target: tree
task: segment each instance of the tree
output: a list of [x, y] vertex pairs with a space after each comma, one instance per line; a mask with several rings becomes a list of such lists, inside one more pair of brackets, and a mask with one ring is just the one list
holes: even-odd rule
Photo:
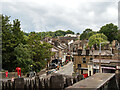
[[29, 45], [25, 44], [27, 45], [23, 45], [22, 43], [20, 44], [16, 47], [15, 46], [14, 52], [15, 50], [16, 60], [14, 62], [17, 64], [15, 66], [17, 67], [21, 67], [22, 72], [24, 73], [29, 72], [30, 68], [30, 66], [33, 62], [31, 56], [31, 51], [29, 47]]
[[15, 51], [14, 53], [14, 48], [18, 46], [19, 44], [24, 42], [24, 35], [22, 31], [19, 29], [21, 29], [20, 26], [20, 21], [18, 19], [14, 20], [13, 19], [13, 24], [11, 24], [9, 18], [11, 17], [5, 16], [2, 15], [2, 55], [3, 69], [7, 69], [7, 70], [11, 71], [15, 69], [15, 64], [17, 63], [13, 62], [16, 60]]
[[16, 20], [13, 20], [12, 32], [13, 34], [14, 40], [16, 44], [17, 45], [24, 42], [24, 35], [23, 31], [21, 31], [20, 25], [21, 25], [19, 20], [18, 19], [14, 19]]
[[109, 38], [107, 39], [111, 42], [116, 39], [116, 36], [118, 31], [118, 27], [112, 23], [108, 24], [104, 25], [106, 26], [102, 26], [99, 32], [104, 34]]
[[70, 30], [68, 30], [67, 29], [66, 34], [74, 34], [74, 32]]
[[55, 30], [55, 36], [63, 36], [67, 33], [66, 32], [61, 30], [57, 30], [56, 32]]
[[84, 29], [86, 30], [82, 32], [84, 33], [88, 33], [92, 31], [93, 30], [88, 28], [86, 29]]
[[48, 44], [50, 43], [42, 42], [40, 36], [39, 38], [39, 34], [38, 36], [35, 32], [35, 34], [29, 35], [28, 43], [30, 46], [31, 51], [32, 49], [32, 59], [34, 63], [33, 62], [34, 68], [34, 70], [38, 72], [38, 70], [39, 72], [41, 68], [42, 69], [46, 66], [47, 62], [47, 61], [44, 60], [46, 59], [50, 60], [50, 57], [54, 55], [54, 53], [49, 50], [52, 48], [52, 45]]
[[12, 43], [12, 37], [13, 37], [11, 33], [12, 31], [12, 24], [9, 23], [10, 20], [8, 19], [11, 17], [5, 16], [2, 15], [2, 66], [4, 69], [8, 69], [11, 70], [12, 64], [12, 60], [10, 59], [13, 55], [13, 51], [14, 51]]
[[116, 38], [120, 44], [120, 33], [118, 33], [116, 37]]
[[92, 29], [85, 29], [85, 31], [83, 31], [83, 32], [80, 36], [80, 40], [90, 39], [88, 38], [96, 33], [97, 32], [92, 31]]
[[[91, 46], [97, 44], [98, 48], [101, 42], [106, 42], [107, 40], [107, 36], [103, 35], [105, 34], [98, 33], [98, 34], [93, 35], [89, 38], [89, 42], [88, 43], [89, 47], [93, 47]], [[103, 43], [103, 45], [104, 45], [104, 44]]]
[[[47, 61], [44, 59], [50, 60], [50, 57], [55, 54], [51, 52], [52, 45], [48, 44], [50, 43], [42, 42], [41, 39], [41, 35], [39, 33], [31, 32], [29, 34], [21, 31], [20, 25], [20, 21], [17, 19], [13, 20], [13, 24], [11, 24], [8, 16], [3, 16], [2, 14], [2, 26], [0, 26], [1, 29], [2, 27], [2, 51], [3, 57], [2, 55], [3, 63], [3, 69], [5, 69], [9, 71], [14, 71], [17, 66], [21, 67], [22, 71], [23, 72], [25, 73], [29, 71], [30, 65], [31, 64], [33, 64], [34, 67], [33, 70], [38, 71], [46, 66]], [[50, 32], [49, 32], [50, 34], [52, 33]]]
[[[58, 36], [65, 36], [67, 34], [74, 34], [74, 32], [70, 30], [65, 31], [61, 30], [58, 30], [54, 32], [50, 31], [46, 32], [39, 32], [35, 34], [37, 34], [42, 37], [40, 38], [43, 39], [46, 37], [50, 37], [55, 38]], [[33, 32], [32, 31], [32, 33], [33, 33]]]

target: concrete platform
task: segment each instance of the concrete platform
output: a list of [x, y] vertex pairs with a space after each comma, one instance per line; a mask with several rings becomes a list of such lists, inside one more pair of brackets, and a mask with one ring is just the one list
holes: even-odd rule
[[67, 88], [65, 89], [67, 90], [71, 89], [70, 90], [77, 88], [81, 89], [79, 88], [83, 89], [86, 89], [95, 90], [99, 88], [100, 88], [105, 84], [111, 79], [115, 76], [115, 74], [107, 73], [98, 73], [94, 74], [94, 75], [87, 78], [78, 82]]

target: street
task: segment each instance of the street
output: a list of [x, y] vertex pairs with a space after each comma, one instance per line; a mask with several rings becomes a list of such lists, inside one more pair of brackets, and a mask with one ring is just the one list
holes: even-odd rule
[[[73, 62], [71, 60], [69, 63], [64, 66], [60, 68], [61, 69], [55, 72], [56, 73], [58, 73], [68, 75], [72, 75], [73, 71]], [[12, 79], [0, 79], [0, 81], [5, 81], [10, 80]], [[46, 77], [46, 73], [45, 73], [41, 75], [39, 76], [41, 77]], [[25, 79], [29, 79], [31, 78], [27, 78], [27, 77], [23, 79], [27, 80]]]
[[[68, 75], [72, 75], [73, 71], [73, 62], [71, 60], [70, 62], [59, 69], [58, 71], [57, 71], [53, 73], [58, 73]], [[46, 73], [45, 73], [41, 75], [39, 76], [41, 77], [46, 77]]]
[[63, 67], [59, 68], [61, 69], [56, 72], [57, 73], [68, 75], [72, 75], [73, 71], [73, 62], [69, 62], [68, 64]]

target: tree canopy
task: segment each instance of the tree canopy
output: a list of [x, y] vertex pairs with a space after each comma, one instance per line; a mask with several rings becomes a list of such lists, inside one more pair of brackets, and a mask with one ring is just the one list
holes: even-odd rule
[[91, 46], [97, 44], [98, 48], [101, 42], [107, 42], [107, 36], [103, 35], [105, 34], [97, 33], [99, 34], [92, 35], [89, 39], [89, 44], [88, 42], [89, 47], [93, 47]]
[[66, 34], [74, 34], [74, 32], [70, 30], [68, 30], [67, 29]]
[[116, 37], [119, 43], [120, 43], [120, 32], [119, 32]]
[[20, 21], [17, 19], [13, 20], [13, 24], [12, 25], [9, 19], [10, 19], [10, 17], [2, 15], [2, 26], [0, 28], [2, 28], [2, 60], [3, 67], [2, 68], [9, 71], [14, 71], [16, 67], [21, 67], [23, 73], [29, 72], [31, 63], [33, 66], [33, 70], [38, 71], [39, 71], [45, 67], [47, 61], [44, 59], [48, 59], [49, 60], [52, 55], [55, 55], [50, 50], [52, 47], [53, 46], [48, 43], [44, 42], [41, 42], [41, 36], [37, 33], [33, 32], [29, 33], [29, 34], [22, 31], [21, 30], [20, 25]]
[[9, 18], [11, 17], [6, 16], [2, 16], [2, 53], [3, 57], [2, 55], [3, 61], [2, 60], [3, 64], [3, 68], [10, 70], [11, 71], [14, 67], [15, 69], [15, 64], [17, 63], [13, 62], [16, 60], [15, 51], [14, 53], [14, 48], [18, 46], [20, 43], [24, 43], [24, 40], [23, 33], [20, 29], [20, 21], [17, 19], [13, 20], [13, 24], [11, 24]]
[[52, 32], [53, 31], [43, 32], [39, 32], [35, 34], [39, 34], [37, 35], [41, 36], [42, 39], [46, 38], [44, 37], [48, 37], [57, 38], [59, 36], [65, 36], [67, 34], [74, 34], [74, 32], [70, 30], [65, 31], [63, 30], [59, 30]]
[[116, 40], [116, 36], [118, 31], [118, 27], [112, 23], [108, 24], [107, 24], [103, 26], [102, 26], [99, 32], [102, 33], [107, 36], [109, 41], [112, 42], [114, 40]]
[[85, 29], [85, 31], [83, 31], [83, 32], [80, 36], [80, 40], [90, 39], [88, 38], [96, 33], [97, 32], [92, 31], [92, 29]]

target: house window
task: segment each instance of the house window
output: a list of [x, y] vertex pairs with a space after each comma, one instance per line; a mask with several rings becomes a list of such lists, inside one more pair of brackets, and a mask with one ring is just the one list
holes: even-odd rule
[[83, 63], [86, 63], [86, 58], [82, 58]]
[[81, 67], [81, 64], [78, 64], [78, 69], [82, 68]]
[[90, 58], [90, 61], [94, 60], [92, 59], [94, 58]]

